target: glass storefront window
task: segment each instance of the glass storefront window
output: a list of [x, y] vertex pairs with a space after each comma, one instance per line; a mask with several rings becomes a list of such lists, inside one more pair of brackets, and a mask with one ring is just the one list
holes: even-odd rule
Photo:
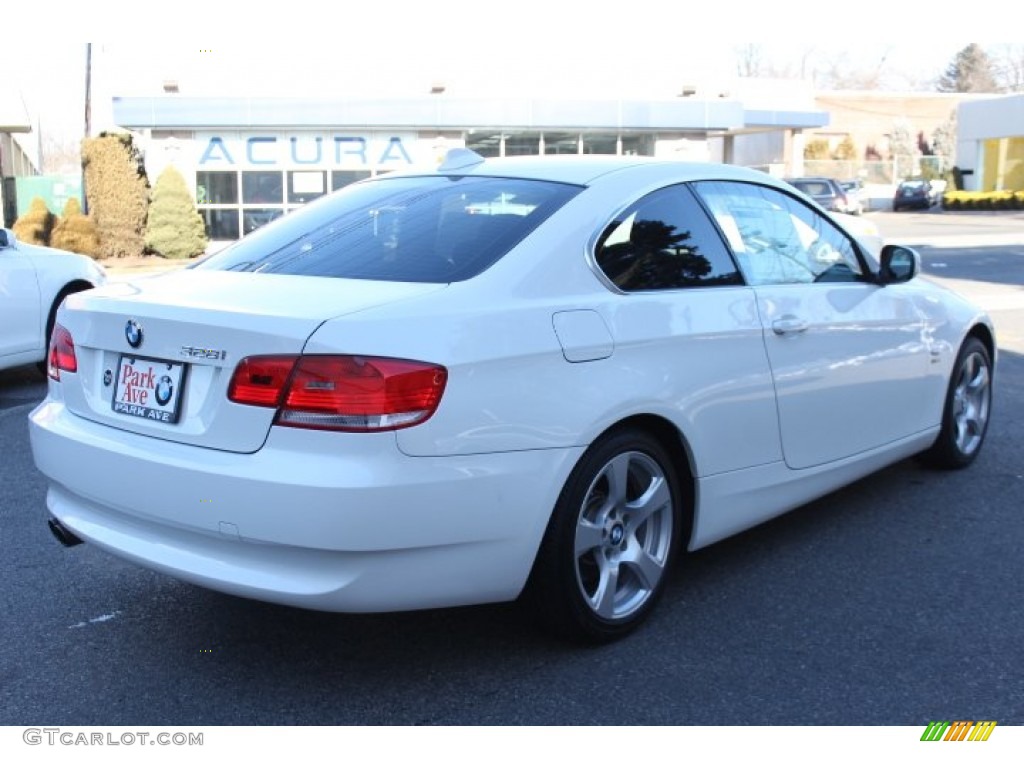
[[524, 155], [534, 155], [539, 154], [540, 140], [540, 133], [519, 133], [515, 134], [506, 135], [505, 142], [505, 156]]
[[207, 236], [212, 240], [237, 240], [239, 236], [239, 216], [237, 207], [229, 209], [203, 209], [199, 211], [205, 222]]
[[233, 171], [227, 172], [222, 172], [201, 171], [196, 174], [196, 201], [198, 205], [224, 204], [229, 205], [238, 205], [238, 182], [237, 173]]
[[243, 171], [242, 176], [242, 183], [243, 203], [258, 203], [283, 204], [284, 200], [283, 189], [283, 177], [281, 172], [273, 171]]
[[288, 171], [288, 203], [307, 203], [323, 195], [326, 191], [324, 171]]
[[355, 182], [370, 177], [371, 173], [368, 171], [332, 171], [331, 176], [331, 189], [336, 190]]
[[496, 157], [500, 156], [501, 133], [483, 133], [476, 131], [469, 131], [466, 137], [465, 146], [483, 157]]
[[617, 136], [613, 134], [583, 134], [583, 154], [598, 154], [613, 155], [617, 154]]
[[247, 208], [242, 210], [243, 226], [243, 234], [246, 235], [282, 216], [284, 212], [282, 208]]
[[622, 155], [629, 155], [654, 156], [654, 135], [633, 134], [635, 135], [622, 135]]
[[579, 154], [579, 135], [575, 133], [544, 133], [544, 154]]

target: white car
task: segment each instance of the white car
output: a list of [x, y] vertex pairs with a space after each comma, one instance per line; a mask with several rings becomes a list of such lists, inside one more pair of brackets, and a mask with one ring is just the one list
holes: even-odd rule
[[888, 244], [879, 261], [823, 212], [768, 175], [739, 168], [621, 157], [482, 158], [461, 149], [437, 169], [397, 173], [352, 185], [269, 225], [189, 270], [68, 297], [53, 335], [49, 395], [29, 416], [34, 461], [49, 481], [49, 525], [66, 545], [86, 541], [149, 568], [223, 592], [314, 609], [359, 612], [418, 609], [527, 598], [554, 628], [591, 642], [614, 639], [638, 626], [655, 604], [677, 554], [709, 545], [916, 453], [945, 467], [963, 467], [977, 458], [988, 426], [996, 348], [993, 325], [982, 311], [920, 277], [917, 253]]
[[49, 339], [59, 305], [67, 295], [106, 283], [105, 271], [89, 257], [61, 250], [19, 242], [12, 230], [0, 229], [0, 369], [42, 362], [46, 356]]

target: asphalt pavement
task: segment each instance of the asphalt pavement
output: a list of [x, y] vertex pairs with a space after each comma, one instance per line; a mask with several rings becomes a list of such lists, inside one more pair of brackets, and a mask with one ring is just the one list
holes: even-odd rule
[[[1024, 443], [1024, 350], [1013, 330], [1024, 327], [1024, 308], [1011, 302], [995, 312], [1000, 348], [992, 422], [983, 454], [970, 469], [936, 473], [911, 460], [895, 465], [794, 512], [689, 556], [671, 576], [664, 601], [646, 626], [620, 643], [597, 648], [566, 646], [539, 632], [517, 604], [412, 613], [357, 616], [325, 614], [264, 604], [212, 592], [134, 566], [89, 545], [64, 550], [45, 529], [45, 483], [30, 461], [26, 417], [45, 392], [45, 381], [33, 365], [0, 373], [0, 719], [2, 725], [531, 725], [926, 725], [930, 720], [994, 719], [1002, 726], [1024, 724], [1024, 617], [1019, 596], [1024, 577]], [[966, 247], [922, 238], [961, 235], [944, 214], [874, 214], [884, 236], [919, 246], [928, 276], [957, 283], [973, 296], [1014, 296], [1024, 287], [1024, 245], [977, 239], [1016, 238], [1024, 223], [1019, 217], [972, 216], [961, 224], [977, 235]]]

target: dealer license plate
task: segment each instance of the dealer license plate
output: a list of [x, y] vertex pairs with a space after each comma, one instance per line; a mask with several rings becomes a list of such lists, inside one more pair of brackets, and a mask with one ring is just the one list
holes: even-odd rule
[[185, 376], [186, 364], [176, 363], [127, 355], [120, 356], [112, 407], [114, 412], [165, 423], [174, 423], [178, 422], [181, 400], [181, 392]]

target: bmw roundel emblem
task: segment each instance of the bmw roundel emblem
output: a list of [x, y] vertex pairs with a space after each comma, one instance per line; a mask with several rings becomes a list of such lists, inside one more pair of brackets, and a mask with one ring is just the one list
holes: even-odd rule
[[143, 339], [143, 331], [141, 326], [134, 320], [130, 320], [126, 323], [125, 330], [125, 336], [128, 343], [132, 348], [137, 348], [141, 346]]
[[173, 385], [171, 377], [167, 375], [164, 375], [158, 380], [155, 392], [155, 396], [158, 404], [165, 407], [170, 401], [173, 394]]

